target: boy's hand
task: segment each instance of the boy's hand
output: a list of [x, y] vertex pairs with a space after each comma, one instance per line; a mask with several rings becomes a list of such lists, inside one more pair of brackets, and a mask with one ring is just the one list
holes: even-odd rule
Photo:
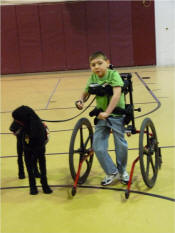
[[100, 112], [98, 116], [98, 119], [104, 120], [108, 118], [109, 116], [110, 115], [106, 112]]
[[76, 107], [80, 110], [82, 110], [84, 105], [82, 100], [77, 100], [75, 103]]

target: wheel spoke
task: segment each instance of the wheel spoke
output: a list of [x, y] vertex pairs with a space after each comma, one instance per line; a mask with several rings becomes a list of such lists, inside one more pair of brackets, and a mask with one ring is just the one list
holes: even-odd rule
[[78, 150], [74, 150], [73, 152], [79, 154], [83, 151], [80, 149], [76, 149]]
[[89, 161], [90, 160], [86, 159], [87, 169], [89, 166]]
[[155, 168], [152, 158], [151, 156], [150, 159], [151, 165], [152, 167], [154, 175], [156, 171]]
[[147, 156], [147, 161], [146, 174], [148, 178], [149, 176], [149, 172], [150, 162], [150, 158], [151, 157]]
[[91, 138], [90, 134], [86, 140], [84, 146], [85, 144], [85, 149], [88, 143]]

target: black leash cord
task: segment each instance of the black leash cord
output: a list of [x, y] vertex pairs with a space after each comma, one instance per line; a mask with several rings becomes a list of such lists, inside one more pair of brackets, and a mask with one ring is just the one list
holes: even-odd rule
[[71, 118], [70, 118], [63, 120], [47, 120], [41, 119], [41, 121], [48, 122], [56, 122], [54, 123], [59, 122], [64, 122], [72, 120], [77, 117], [84, 113], [91, 105], [94, 101], [95, 100], [95, 96], [92, 101], [90, 103], [83, 111]]

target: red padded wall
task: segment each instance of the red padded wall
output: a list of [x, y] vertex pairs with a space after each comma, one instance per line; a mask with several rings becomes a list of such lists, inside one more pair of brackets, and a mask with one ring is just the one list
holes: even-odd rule
[[20, 61], [20, 57], [18, 39], [18, 32], [16, 22], [15, 6], [2, 6], [1, 11], [1, 26], [2, 24], [1, 31], [1, 65], [2, 73], [8, 73], [6, 74], [15, 73], [19, 73], [21, 72]]
[[43, 66], [43, 71], [50, 71], [55, 70], [66, 69], [66, 61], [65, 46], [64, 25], [62, 15], [62, 4], [52, 4], [48, 5], [39, 5], [39, 14], [41, 29], [41, 46], [42, 50]]
[[87, 41], [88, 53], [89, 55], [96, 51], [102, 51], [109, 57], [110, 57], [109, 40], [109, 27], [108, 16], [108, 2], [106, 1], [104, 1], [99, 2], [86, 2], [86, 15], [87, 35]]
[[131, 2], [126, 1], [120, 2], [122, 1], [110, 1], [109, 4], [109, 23], [110, 39], [109, 37], [110, 47], [111, 61], [113, 65], [120, 66], [133, 66], [134, 64], [133, 55], [132, 34], [132, 29], [131, 6]]
[[155, 31], [154, 10], [154, 3], [152, 0], [149, 7], [145, 7], [142, 2], [143, 1], [139, 1], [137, 2], [133, 1], [132, 4], [132, 15], [133, 35], [133, 41], [134, 61], [134, 65], [151, 65], [156, 64], [156, 55], [155, 50], [156, 52], [155, 43]]
[[38, 9], [37, 5], [19, 5], [17, 6], [16, 7], [16, 12], [19, 37], [20, 54], [21, 60], [21, 72], [33, 72], [42, 71], [42, 58], [41, 49], [40, 26], [38, 18]]
[[76, 3], [76, 2], [71, 4], [69, 3], [65, 3], [63, 9], [64, 28], [65, 36], [65, 44], [67, 60], [67, 68], [70, 69], [77, 69], [88, 68], [88, 64], [87, 62], [88, 58], [87, 49], [87, 36], [85, 20], [85, 4], [82, 2]]
[[114, 65], [119, 67], [126, 66], [132, 66], [156, 64], [155, 41], [154, 4], [154, 0], [149, 7], [144, 7], [141, 1], [79, 1], [77, 2], [66, 2], [51, 4], [35, 4], [27, 5], [5, 6], [1, 7], [2, 11], [1, 17], [2, 19], [2, 38], [1, 42], [2, 54], [2, 74], [15, 73], [36, 72], [61, 70], [84, 69], [89, 68], [88, 58], [91, 53], [98, 50], [102, 50], [109, 58]]

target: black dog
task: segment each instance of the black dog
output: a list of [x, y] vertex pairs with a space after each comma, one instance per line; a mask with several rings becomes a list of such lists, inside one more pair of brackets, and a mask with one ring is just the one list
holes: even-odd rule
[[30, 193], [30, 194], [34, 195], [38, 193], [35, 177], [34, 171], [36, 166], [36, 161], [40, 162], [39, 163], [40, 173], [40, 179], [44, 194], [45, 193], [51, 193], [52, 191], [49, 186], [47, 182], [46, 167], [45, 150], [45, 146], [48, 140], [46, 127], [45, 126], [42, 122], [41, 120], [32, 108], [23, 105], [19, 107], [12, 112], [12, 116], [14, 120], [11, 125], [10, 127], [10, 131], [12, 131], [15, 135], [19, 135], [20, 133], [24, 152], [24, 157], [27, 170], [29, 179]]

